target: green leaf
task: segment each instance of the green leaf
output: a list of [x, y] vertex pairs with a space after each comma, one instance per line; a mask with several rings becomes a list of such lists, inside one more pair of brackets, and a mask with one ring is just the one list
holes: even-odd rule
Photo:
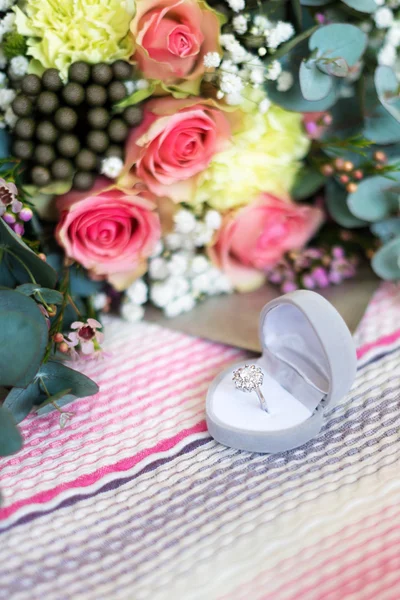
[[[5, 266], [3, 264], [3, 270], [0, 270], [0, 285], [8, 285], [4, 282], [10, 280], [10, 276], [5, 274], [6, 267], [19, 283], [31, 282], [31, 278], [29, 275], [27, 268], [38, 283], [49, 288], [54, 288], [57, 280], [57, 274], [49, 265], [38, 257], [10, 228], [1, 218], [0, 220], [0, 262], [6, 261]], [[17, 259], [4, 250], [10, 250], [19, 258]], [[27, 269], [22, 266], [18, 259], [22, 261]]]
[[396, 237], [377, 251], [372, 260], [372, 267], [376, 274], [383, 279], [388, 280], [396, 280], [400, 278], [400, 269], [399, 265], [400, 251], [400, 237]]
[[24, 191], [34, 198], [38, 195], [42, 196], [46, 196], [61, 195], [66, 193], [71, 190], [72, 184], [72, 179], [69, 180], [57, 181], [52, 182], [46, 186], [42, 187], [32, 185], [28, 185], [24, 186]]
[[16, 291], [10, 290], [0, 290], [0, 385], [14, 387], [26, 387], [33, 379], [38, 370], [44, 355], [48, 339], [48, 329], [46, 321], [38, 306], [34, 300]]
[[382, 242], [386, 243], [395, 237], [400, 237], [400, 218], [391, 218], [371, 225], [371, 230], [373, 234], [380, 238]]
[[[387, 218], [398, 210], [398, 193], [394, 190], [395, 182], [383, 176], [375, 176], [364, 179], [358, 186], [357, 190], [348, 196], [348, 206], [351, 213], [355, 216], [369, 222], [377, 222]], [[390, 173], [396, 181], [400, 181], [400, 173]]]
[[328, 4], [333, 0], [300, 0], [302, 5], [305, 6], [323, 6]]
[[16, 423], [21, 422], [31, 411], [34, 405], [41, 397], [41, 391], [37, 382], [33, 382], [25, 388], [20, 388], [14, 387], [9, 393], [3, 405], [12, 415]]
[[301, 43], [308, 39], [319, 27], [319, 25], [315, 25], [317, 26], [312, 27], [292, 38], [287, 42], [281, 45], [273, 55], [271, 56], [271, 60], [276, 60], [282, 57], [287, 55], [290, 51], [294, 49]]
[[[72, 388], [66, 388], [51, 396], [46, 398], [43, 402], [38, 405], [37, 410], [38, 411], [43, 408], [66, 397], [66, 396], [70, 395], [71, 389]], [[71, 401], [76, 398], [74, 395]]]
[[367, 222], [359, 219], [351, 213], [347, 205], [347, 192], [337, 183], [333, 180], [328, 180], [326, 188], [326, 202], [328, 210], [332, 218], [340, 225], [347, 228], [358, 228], [367, 226]]
[[[74, 265], [70, 267], [70, 290], [72, 296], [88, 297], [97, 293], [102, 289], [104, 284], [98, 281], [94, 281], [90, 279], [82, 268], [81, 268]], [[47, 255], [47, 261], [55, 270], [61, 274], [62, 268], [62, 255], [57, 253], [51, 253]]]
[[299, 171], [291, 191], [292, 198], [296, 200], [304, 200], [309, 198], [319, 190], [325, 184], [325, 177], [317, 170], [305, 167]]
[[14, 421], [12, 416], [8, 410], [2, 406], [0, 406], [0, 456], [8, 456], [16, 452], [21, 449], [23, 441], [20, 433]]
[[340, 57], [334, 60], [326, 60], [322, 59], [317, 61], [317, 65], [320, 70], [328, 75], [339, 77], [343, 78], [348, 76], [349, 72], [349, 68], [347, 62], [342, 58]]
[[53, 304], [60, 305], [64, 302], [63, 301], [64, 298], [62, 293], [56, 290], [54, 290], [46, 288], [41, 288], [37, 291], [39, 291], [41, 298], [38, 295], [38, 300], [42, 299], [48, 304]]
[[360, 12], [367, 13], [372, 13], [376, 11], [377, 7], [375, 0], [342, 0], [344, 4], [345, 4], [349, 7], [354, 9]]
[[271, 101], [286, 109], [286, 110], [298, 112], [316, 112], [328, 110], [330, 108], [334, 105], [337, 99], [337, 88], [335, 84], [331, 91], [324, 99], [317, 101], [308, 101], [303, 97], [299, 82], [296, 75], [294, 75], [294, 83], [288, 91], [284, 92], [279, 92], [276, 87], [276, 84], [272, 82], [267, 85], [267, 93]]
[[379, 100], [387, 111], [400, 123], [400, 106], [399, 85], [396, 74], [394, 72], [389, 66], [379, 66], [375, 72], [375, 84]]
[[311, 51], [318, 51], [318, 57], [330, 58], [335, 59], [340, 58], [344, 59], [349, 66], [353, 66], [361, 57], [366, 49], [368, 38], [366, 34], [358, 28], [353, 25], [342, 23], [333, 23], [319, 28], [311, 37], [309, 43], [309, 47]]
[[126, 107], [137, 104], [143, 101], [152, 95], [155, 89], [155, 83], [151, 83], [147, 88], [135, 91], [129, 96], [117, 104], [116, 108], [117, 110], [126, 108]]
[[315, 60], [310, 60], [301, 62], [299, 76], [301, 91], [304, 98], [309, 101], [317, 101], [326, 98], [331, 91], [333, 86], [333, 81], [331, 77], [323, 72], [319, 69]]
[[291, 0], [291, 2], [293, 10], [294, 15], [297, 25], [298, 28], [301, 29], [302, 23], [302, 11], [301, 4], [300, 0]]
[[400, 124], [384, 107], [378, 98], [373, 77], [364, 77], [364, 88], [363, 92], [364, 110], [364, 127], [363, 132], [364, 136], [378, 144], [392, 144], [400, 141]]
[[34, 292], [40, 289], [40, 285], [32, 283], [26, 283], [17, 287], [16, 290], [17, 291], [27, 296], [31, 296], [35, 293]]

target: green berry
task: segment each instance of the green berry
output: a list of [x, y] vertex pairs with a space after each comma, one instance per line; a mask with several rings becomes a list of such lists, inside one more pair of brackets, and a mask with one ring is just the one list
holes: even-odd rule
[[112, 67], [104, 63], [100, 63], [92, 66], [92, 79], [94, 83], [99, 84], [105, 86], [109, 84], [113, 77], [113, 72]]
[[117, 60], [112, 66], [113, 73], [115, 78], [119, 80], [125, 80], [130, 78], [133, 74], [133, 68], [131, 64], [127, 62], [122, 60]]
[[110, 123], [108, 127], [108, 132], [111, 142], [121, 142], [125, 140], [128, 134], [128, 127], [123, 120], [118, 118], [114, 118]]
[[85, 96], [85, 92], [83, 87], [79, 84], [75, 82], [69, 82], [64, 88], [62, 92], [62, 96], [67, 105], [74, 106], [79, 106], [84, 100]]
[[87, 146], [96, 153], [101, 154], [106, 150], [109, 144], [109, 139], [105, 132], [101, 131], [93, 131], [88, 134], [87, 139]]
[[71, 158], [77, 155], [80, 149], [80, 144], [78, 139], [75, 135], [69, 134], [62, 134], [57, 143], [57, 147], [59, 151], [62, 156], [67, 158]]
[[59, 74], [58, 70], [54, 68], [50, 68], [45, 70], [42, 76], [42, 83], [44, 87], [48, 90], [53, 92], [57, 92], [63, 87], [63, 83]]
[[114, 103], [118, 102], [122, 100], [127, 96], [127, 92], [124, 84], [120, 81], [115, 81], [109, 85], [108, 90], [108, 96], [111, 102]]
[[59, 129], [63, 131], [70, 131], [75, 128], [78, 120], [78, 116], [74, 109], [67, 107], [61, 107], [56, 111], [54, 119], [56, 124]]
[[31, 99], [27, 96], [23, 94], [18, 94], [12, 103], [12, 109], [15, 114], [22, 117], [28, 116], [32, 114], [33, 105]]
[[49, 121], [43, 121], [38, 124], [36, 132], [36, 136], [38, 139], [40, 141], [47, 144], [51, 144], [54, 143], [58, 136], [57, 130], [53, 124]]
[[21, 82], [21, 89], [23, 93], [34, 96], [39, 94], [41, 92], [42, 86], [40, 78], [37, 75], [31, 74], [25, 75]]
[[34, 184], [39, 187], [43, 187], [49, 184], [51, 179], [50, 173], [48, 169], [42, 166], [35, 166], [31, 171], [31, 178]]
[[87, 87], [86, 92], [86, 97], [87, 103], [91, 106], [101, 106], [105, 104], [107, 100], [107, 94], [105, 88], [97, 84], [92, 84]]
[[106, 128], [109, 122], [109, 113], [105, 108], [101, 107], [97, 107], [89, 110], [88, 115], [87, 113], [87, 118], [89, 125], [95, 129], [102, 129]]
[[37, 107], [40, 112], [47, 115], [53, 114], [57, 109], [59, 105], [59, 101], [57, 96], [54, 92], [48, 91], [44, 91], [40, 93], [37, 102]]
[[70, 66], [68, 75], [70, 81], [78, 83], [83, 84], [87, 83], [90, 77], [91, 71], [90, 65], [82, 61], [79, 61], [74, 63]]
[[78, 171], [75, 175], [73, 179], [73, 188], [83, 191], [89, 190], [93, 187], [95, 180], [95, 176], [93, 173], [85, 172], [80, 172]]
[[39, 144], [35, 150], [35, 159], [40, 165], [47, 166], [54, 161], [56, 157], [54, 149], [49, 145], [43, 144]]
[[17, 137], [24, 140], [28, 140], [33, 138], [35, 131], [35, 122], [33, 118], [27, 117], [19, 118], [15, 125], [14, 132]]
[[16, 140], [13, 144], [12, 149], [12, 153], [18, 158], [25, 160], [27, 160], [31, 158], [33, 154], [33, 145], [31, 141]]
[[75, 159], [75, 163], [78, 169], [82, 171], [90, 171], [95, 169], [97, 163], [97, 159], [95, 153], [90, 150], [86, 149], [82, 149], [78, 154]]
[[53, 162], [51, 169], [51, 173], [53, 177], [57, 180], [67, 180], [71, 178], [73, 174], [73, 166], [72, 162], [68, 160], [63, 158], [59, 158]]
[[136, 106], [130, 106], [125, 109], [122, 115], [125, 121], [128, 125], [132, 127], [138, 125], [142, 121], [143, 115], [143, 110], [140, 106], [134, 105]]

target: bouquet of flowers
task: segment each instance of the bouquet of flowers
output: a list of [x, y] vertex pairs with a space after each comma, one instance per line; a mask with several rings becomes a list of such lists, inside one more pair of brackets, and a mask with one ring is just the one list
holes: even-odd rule
[[400, 175], [400, 105], [399, 92], [400, 0], [158, 0], [0, 0], [0, 387], [0, 456], [12, 453], [22, 444], [16, 424], [33, 411], [58, 409], [62, 427], [72, 415], [60, 408], [75, 397], [96, 393], [96, 385], [79, 372], [64, 365], [59, 359], [101, 356], [101, 311], [117, 310], [132, 322], [142, 318], [148, 300], [171, 317], [190, 310], [208, 295], [253, 290], [269, 280], [286, 292], [302, 287], [311, 289], [335, 284], [354, 275], [360, 258], [371, 257], [374, 270], [385, 279], [399, 279], [400, 225], [398, 202]]

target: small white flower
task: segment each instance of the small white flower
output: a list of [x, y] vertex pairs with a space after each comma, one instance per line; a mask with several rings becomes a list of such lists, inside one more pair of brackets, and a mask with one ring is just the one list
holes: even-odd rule
[[200, 254], [198, 254], [192, 259], [190, 267], [191, 271], [194, 275], [198, 275], [205, 272], [209, 267], [209, 261], [204, 255]]
[[178, 233], [174, 232], [166, 235], [164, 240], [166, 248], [170, 250], [176, 250], [182, 247], [182, 241], [183, 243], [182, 236]]
[[175, 317], [185, 312], [188, 312], [194, 308], [195, 304], [195, 300], [192, 295], [186, 293], [186, 295], [176, 299], [167, 305], [164, 310], [165, 315], [169, 318]]
[[150, 256], [152, 258], [159, 256], [163, 251], [164, 249], [163, 244], [161, 240], [158, 240]]
[[245, 7], [245, 0], [227, 0], [227, 2], [230, 7], [234, 12], [238, 12], [244, 9]]
[[11, 32], [14, 28], [16, 17], [16, 15], [12, 12], [8, 12], [0, 22], [0, 27], [3, 33], [3, 34]]
[[171, 285], [164, 282], [158, 282], [151, 285], [150, 291], [150, 298], [154, 305], [163, 308], [169, 304], [174, 299], [175, 295], [174, 290]]
[[237, 64], [239, 64], [245, 62], [249, 59], [249, 54], [245, 47], [241, 45], [238, 41], [235, 40], [235, 42], [231, 44], [230, 43], [229, 50], [230, 56], [233, 62]]
[[16, 56], [11, 59], [10, 64], [10, 72], [11, 76], [18, 77], [18, 78], [22, 77], [27, 73], [29, 62], [24, 56]]
[[236, 15], [232, 20], [232, 24], [235, 31], [240, 35], [242, 35], [247, 31], [248, 23], [246, 16], [242, 15]]
[[400, 46], [400, 22], [395, 22], [388, 32], [387, 34], [386, 41], [387, 43], [396, 47]]
[[102, 292], [95, 294], [92, 298], [92, 303], [93, 307], [96, 311], [100, 311], [104, 309], [108, 304], [108, 295], [103, 292]]
[[224, 98], [224, 93], [220, 90], [218, 90], [216, 95], [217, 99], [222, 100], [220, 99]]
[[149, 264], [149, 274], [152, 279], [160, 280], [164, 279], [168, 276], [169, 272], [167, 260], [159, 256], [152, 259]]
[[251, 70], [250, 75], [250, 80], [253, 84], [257, 85], [261, 85], [264, 81], [265, 77], [265, 73], [264, 68], [256, 68]]
[[148, 297], [148, 289], [146, 284], [142, 279], [138, 279], [126, 290], [126, 294], [130, 301], [135, 304], [139, 305], [146, 304]]
[[265, 114], [267, 113], [271, 106], [271, 102], [268, 98], [264, 98], [259, 104], [259, 111], [261, 114]]
[[223, 60], [220, 66], [220, 70], [227, 73], [237, 73], [239, 69], [239, 67], [230, 60], [228, 59], [224, 59], [226, 60]]
[[219, 212], [215, 210], [208, 210], [206, 213], [205, 218], [204, 220], [207, 227], [214, 230], [218, 230], [220, 227], [222, 222], [222, 218]]
[[8, 107], [5, 112], [4, 117], [5, 122], [10, 128], [14, 127], [18, 119], [17, 115], [12, 111], [11, 107]]
[[258, 49], [258, 53], [260, 57], [264, 57], [267, 53], [267, 49], [265, 47], [261, 47]]
[[396, 59], [396, 47], [387, 44], [382, 47], [377, 56], [378, 64], [388, 66], [394, 66]]
[[225, 73], [221, 75], [220, 83], [220, 87], [221, 91], [225, 94], [235, 94], [240, 93], [243, 88], [243, 82], [241, 78], [237, 75], [230, 73]]
[[122, 318], [129, 322], [134, 323], [141, 321], [143, 319], [145, 310], [143, 306], [136, 304], [132, 302], [128, 301], [129, 302], [123, 302], [121, 306], [121, 314]]
[[0, 89], [0, 109], [4, 111], [6, 111], [10, 106], [16, 95], [16, 93], [13, 89], [3, 88], [5, 89]]
[[15, 4], [15, 0], [0, 0], [0, 12], [5, 12]]
[[227, 94], [225, 97], [225, 101], [228, 105], [235, 106], [241, 105], [243, 101], [243, 97], [241, 94], [235, 93], [231, 93], [233, 94]]
[[119, 176], [123, 168], [123, 162], [121, 158], [114, 156], [102, 159], [101, 168], [101, 173], [110, 178], [110, 179], [114, 179]]
[[375, 0], [375, 3], [379, 6], [383, 6], [385, 2], [385, 0]]
[[220, 36], [220, 40], [221, 46], [225, 48], [229, 51], [231, 46], [235, 43], [237, 42], [237, 41], [233, 34], [221, 34]]
[[211, 280], [209, 272], [209, 268], [207, 270], [193, 278], [192, 283], [192, 288], [193, 292], [197, 297], [202, 294], [207, 294], [210, 288], [210, 284]]
[[197, 247], [201, 247], [206, 245], [211, 242], [214, 233], [213, 229], [209, 228], [205, 223], [198, 223], [196, 227], [195, 233], [193, 238], [194, 242]]
[[173, 217], [175, 225], [175, 231], [182, 234], [186, 234], [190, 233], [195, 230], [196, 224], [196, 219], [194, 215], [190, 211], [185, 209], [182, 209], [177, 211]]
[[274, 60], [269, 64], [267, 69], [266, 76], [267, 79], [272, 81], [276, 81], [280, 75], [282, 71], [282, 67], [278, 60]]
[[271, 23], [265, 16], [261, 15], [256, 15], [253, 21], [254, 25], [259, 29], [257, 30], [263, 31], [268, 29], [271, 28]]
[[178, 252], [173, 254], [170, 259], [168, 263], [168, 267], [170, 275], [184, 275], [188, 269], [189, 262], [187, 254], [183, 252]]
[[124, 84], [126, 89], [127, 95], [131, 95], [136, 89], [136, 85], [134, 81], [125, 81]]
[[220, 55], [216, 52], [209, 52], [204, 55], [203, 62], [205, 67], [208, 68], [217, 68], [220, 64], [221, 60]]
[[287, 41], [294, 35], [295, 31], [291, 23], [279, 21], [274, 28], [269, 31], [267, 35], [267, 44], [270, 49], [276, 49], [278, 46]]
[[140, 79], [136, 81], [136, 89], [139, 90], [143, 90], [148, 88], [149, 86], [149, 82], [145, 79]]
[[288, 71], [282, 71], [278, 78], [277, 83], [277, 90], [281, 92], [285, 92], [289, 90], [293, 85], [294, 81], [293, 75]]
[[386, 7], [380, 7], [373, 15], [373, 17], [377, 28], [382, 29], [386, 29], [390, 27], [394, 21], [394, 17], [393, 13], [391, 9]]
[[169, 277], [165, 284], [168, 285], [172, 288], [173, 292], [173, 297], [179, 297], [185, 295], [189, 290], [189, 283], [186, 278], [182, 276], [173, 276]]

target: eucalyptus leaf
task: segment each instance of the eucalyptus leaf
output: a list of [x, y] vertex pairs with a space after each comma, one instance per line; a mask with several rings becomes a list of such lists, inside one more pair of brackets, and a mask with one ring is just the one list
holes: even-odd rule
[[[3, 282], [9, 280], [9, 276], [5, 274], [6, 267], [10, 270], [13, 276], [17, 279], [18, 283], [25, 283], [31, 281], [31, 275], [42, 285], [49, 288], [54, 288], [57, 280], [57, 273], [45, 262], [38, 257], [11, 229], [1, 218], [0, 220], [0, 262], [5, 261], [5, 265], [0, 272], [0, 285], [8, 285]], [[16, 258], [12, 254], [18, 256]], [[20, 264], [23, 263], [25, 267]]]
[[328, 4], [333, 0], [300, 0], [301, 4], [304, 6], [323, 6]]
[[77, 397], [70, 394], [71, 390], [71, 388], [67, 388], [60, 391], [55, 394], [48, 397], [42, 402], [38, 405], [37, 410], [38, 411], [43, 408], [66, 397], [67, 396], [72, 396], [72, 399], [75, 399]]
[[319, 190], [325, 184], [325, 177], [318, 171], [311, 168], [305, 167], [300, 170], [296, 178], [293, 186], [291, 190], [291, 195], [294, 200], [304, 200], [309, 198]]
[[305, 113], [310, 112], [318, 112], [327, 110], [333, 106], [337, 99], [337, 87], [335, 83], [331, 91], [324, 99], [317, 101], [308, 101], [303, 97], [299, 82], [296, 75], [294, 75], [294, 82], [291, 88], [285, 92], [280, 92], [278, 91], [274, 82], [267, 83], [267, 92], [271, 101], [286, 109], [286, 110]]
[[8, 456], [16, 452], [21, 449], [23, 441], [20, 433], [11, 414], [4, 406], [0, 406], [0, 456]]
[[[98, 281], [94, 281], [90, 279], [82, 268], [72, 265], [70, 268], [70, 290], [72, 296], [89, 297], [99, 292], [102, 288], [104, 284]], [[63, 263], [62, 255], [57, 253], [51, 253], [47, 255], [47, 262], [61, 275], [63, 266], [62, 261]]]
[[400, 237], [397, 237], [386, 244], [376, 252], [372, 260], [372, 267], [376, 274], [383, 279], [388, 280], [396, 280], [400, 279], [400, 268], [399, 264], [400, 254]]
[[333, 180], [328, 180], [326, 187], [326, 202], [329, 213], [334, 220], [340, 225], [347, 228], [358, 228], [365, 227], [368, 223], [354, 216], [350, 211], [347, 205], [347, 191]]
[[[348, 196], [348, 206], [351, 213], [358, 218], [371, 222], [377, 222], [389, 217], [394, 213], [398, 211], [399, 203], [398, 199], [399, 195], [395, 188], [395, 182], [383, 176], [375, 176], [364, 179], [358, 186], [357, 190]], [[390, 174], [398, 181], [400, 181], [400, 172]]]
[[38, 370], [45, 352], [48, 339], [48, 329], [46, 321], [38, 306], [34, 300], [16, 291], [10, 290], [0, 290], [0, 385], [14, 387], [25, 387], [32, 381]]
[[365, 116], [365, 122], [363, 131], [363, 135], [377, 144], [381, 144], [385, 145], [400, 142], [400, 123], [378, 102], [373, 109], [368, 112]]
[[396, 237], [400, 236], [400, 218], [396, 217], [379, 222], [371, 225], [371, 229], [372, 233], [381, 239], [381, 241], [385, 243]]
[[40, 289], [40, 285], [32, 283], [24, 283], [26, 284], [19, 285], [15, 290], [27, 296], [32, 296], [35, 292], [36, 291]]
[[0, 129], [0, 159], [6, 158], [9, 156], [9, 152], [10, 140], [8, 132], [4, 129]]
[[342, 0], [345, 5], [360, 12], [367, 13], [372, 13], [376, 11], [377, 7], [375, 0]]
[[60, 305], [63, 303], [64, 297], [62, 293], [56, 290], [45, 288], [41, 288], [37, 291], [41, 294], [36, 296], [38, 300], [43, 299], [47, 304], [51, 304]]
[[354, 66], [363, 54], [367, 46], [368, 38], [366, 34], [357, 27], [353, 25], [344, 23], [333, 23], [319, 28], [311, 37], [309, 41], [309, 47], [311, 51], [318, 51], [318, 57], [335, 59], [340, 58], [344, 59], [349, 66]]
[[328, 75], [339, 77], [347, 77], [349, 73], [349, 67], [347, 63], [344, 59], [340, 57], [334, 60], [318, 60], [317, 65], [320, 70]]
[[35, 380], [25, 388], [14, 387], [9, 393], [3, 405], [12, 415], [16, 423], [21, 422], [31, 411], [35, 403], [40, 400], [42, 394], [38, 384]]
[[333, 86], [333, 81], [331, 77], [320, 70], [315, 60], [309, 60], [307, 61], [303, 61], [300, 67], [299, 78], [302, 95], [307, 101], [317, 101], [326, 98], [331, 91]]
[[389, 66], [385, 66], [378, 66], [375, 72], [375, 84], [379, 100], [385, 108], [396, 120], [400, 122], [400, 105], [399, 84], [395, 73]]

